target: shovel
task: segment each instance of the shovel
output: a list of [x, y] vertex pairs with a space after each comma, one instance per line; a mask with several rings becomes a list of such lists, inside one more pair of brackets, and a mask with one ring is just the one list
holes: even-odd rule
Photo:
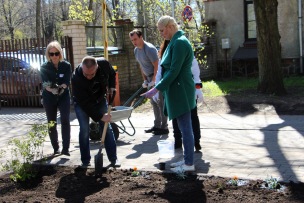
[[[101, 138], [101, 144], [98, 152], [95, 156], [94, 158], [95, 168], [95, 176], [98, 176], [102, 174], [103, 168], [103, 155], [102, 150], [104, 143], [107, 130], [108, 126], [108, 122], [105, 122], [104, 125], [103, 132]], [[112, 105], [116, 92], [117, 91], [113, 91], [113, 93], [114, 94], [110, 95], [108, 107], [108, 112], [106, 113], [110, 114], [111, 112]]]

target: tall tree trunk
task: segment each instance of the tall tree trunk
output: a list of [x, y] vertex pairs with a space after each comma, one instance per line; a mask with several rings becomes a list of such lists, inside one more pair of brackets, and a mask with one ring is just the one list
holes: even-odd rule
[[39, 39], [37, 40], [41, 39], [41, 22], [40, 24], [41, 20], [41, 0], [36, 0], [36, 37]]
[[138, 14], [137, 17], [138, 24], [139, 26], [143, 26], [145, 24], [144, 19], [144, 15], [143, 11], [144, 13], [143, 2], [142, 0], [136, 0]]
[[277, 14], [278, 0], [254, 0], [254, 7], [256, 19], [257, 29], [257, 40], [258, 54], [259, 74], [259, 78], [258, 91], [269, 94], [282, 95], [286, 94], [286, 92], [283, 81], [283, 77], [281, 65], [281, 53], [280, 36], [278, 28], [278, 19]]
[[5, 20], [5, 24], [7, 27], [9, 31], [11, 38], [11, 40], [14, 40], [14, 31], [15, 29], [12, 24], [12, 11], [11, 6], [12, 8], [12, 2], [10, 1], [8, 2], [7, 7], [6, 7], [4, 3], [6, 3], [2, 0], [2, 12], [4, 15]]
[[204, 17], [203, 12], [204, 14], [204, 9], [202, 3], [198, 0], [196, 0], [196, 3], [200, 14], [199, 17], [199, 21], [202, 22], [203, 22]]

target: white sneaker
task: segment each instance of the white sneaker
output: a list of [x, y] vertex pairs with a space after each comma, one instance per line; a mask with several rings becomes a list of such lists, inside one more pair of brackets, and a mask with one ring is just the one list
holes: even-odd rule
[[173, 163], [170, 164], [170, 167], [173, 168], [178, 166], [182, 166], [180, 165], [184, 164], [184, 160], [181, 161]]
[[121, 164], [117, 158], [116, 161], [111, 163], [110, 165], [113, 167], [121, 167]]
[[176, 173], [192, 172], [196, 170], [195, 169], [194, 165], [189, 166], [184, 164], [181, 165], [174, 168], [171, 168], [171, 172], [172, 171]]

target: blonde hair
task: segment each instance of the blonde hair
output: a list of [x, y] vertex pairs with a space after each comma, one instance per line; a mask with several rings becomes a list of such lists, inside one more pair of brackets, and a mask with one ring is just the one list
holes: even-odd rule
[[54, 40], [55, 41], [50, 42], [47, 47], [45, 53], [45, 55], [47, 59], [47, 61], [51, 61], [49, 54], [49, 50], [53, 48], [56, 48], [60, 54], [59, 59], [61, 61], [65, 60], [63, 58], [63, 53], [60, 43], [58, 41]]
[[165, 27], [169, 25], [173, 25], [174, 29], [177, 31], [179, 26], [178, 25], [176, 21], [173, 17], [166, 15], [161, 17], [160, 17], [157, 23], [159, 25], [161, 25]]

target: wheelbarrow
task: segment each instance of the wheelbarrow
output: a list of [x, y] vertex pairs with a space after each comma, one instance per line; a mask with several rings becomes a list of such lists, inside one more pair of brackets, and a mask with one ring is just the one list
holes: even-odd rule
[[[123, 105], [124, 106], [116, 106], [112, 108], [114, 108], [112, 111], [112, 118], [111, 125], [115, 135], [115, 131], [121, 133], [125, 133], [130, 136], [131, 136], [135, 135], [136, 131], [130, 119], [133, 108], [134, 109], [140, 105], [143, 101], [146, 98], [143, 96], [139, 97], [134, 103], [134, 100], [135, 98], [142, 93], [143, 87], [142, 87], [136, 91]], [[128, 132], [126, 127], [122, 121], [122, 120], [127, 119], [132, 129], [132, 131], [130, 132]], [[118, 125], [114, 122], [120, 122], [120, 125]], [[119, 135], [119, 133], [117, 136], [118, 139]]]
[[[135, 96], [136, 97], [142, 93], [143, 87], [142, 87], [136, 91], [123, 105], [124, 106], [116, 106], [112, 107], [111, 115], [112, 115], [111, 123], [110, 123], [113, 130], [116, 141], [119, 137], [119, 134], [125, 133], [130, 136], [131, 136], [135, 135], [136, 131], [130, 119], [132, 111], [142, 103], [145, 98], [144, 96], [139, 97], [134, 103]], [[90, 124], [90, 131], [89, 135], [91, 140], [100, 140], [101, 136], [101, 135], [98, 123], [93, 122], [91, 123]], [[128, 131], [128, 130], [123, 122], [126, 118], [131, 127], [131, 131]], [[117, 124], [118, 121], [121, 124]]]

